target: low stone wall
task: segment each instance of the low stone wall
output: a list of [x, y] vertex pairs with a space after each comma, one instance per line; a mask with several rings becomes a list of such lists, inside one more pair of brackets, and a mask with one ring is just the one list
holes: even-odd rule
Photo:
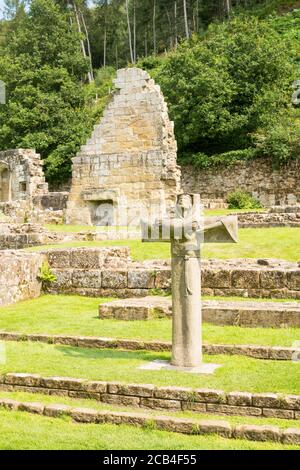
[[[146, 296], [154, 290], [170, 291], [171, 285], [171, 269], [168, 261], [137, 263], [131, 262], [129, 250], [126, 251], [126, 259], [120, 255], [125, 248], [114, 248], [50, 250], [44, 252], [48, 258], [51, 269], [57, 278], [56, 282], [48, 286], [48, 292], [108, 297], [114, 296], [123, 297], [137, 297]], [[300, 298], [300, 268], [297, 263], [291, 263], [273, 260], [254, 260], [239, 259], [235, 260], [206, 260], [202, 262], [202, 291], [204, 295], [225, 296], [237, 296], [261, 298]], [[114, 261], [113, 265], [105, 260], [105, 250], [109, 250]]]
[[287, 164], [275, 169], [270, 159], [258, 159], [248, 162], [239, 162], [233, 165], [198, 170], [193, 167], [187, 166], [182, 167], [182, 186], [185, 192], [194, 193], [200, 193], [202, 198], [211, 200], [220, 199], [226, 201], [228, 194], [239, 188], [243, 190], [251, 193], [254, 197], [258, 198], [265, 207], [270, 207], [276, 205], [280, 205], [300, 203], [300, 181], [299, 177], [300, 163], [300, 159], [291, 161]]
[[34, 374], [9, 373], [0, 377], [0, 390], [42, 393], [79, 398], [94, 399], [105, 403], [122, 406], [131, 406], [141, 408], [157, 410], [172, 410], [176, 411], [187, 410], [202, 413], [209, 413], [229, 415], [236, 415], [290, 419], [300, 419], [300, 395], [285, 395], [273, 393], [228, 392], [210, 389], [194, 389], [186, 387], [158, 387], [147, 384], [130, 384], [115, 382], [90, 381], [76, 378], [52, 377], [44, 377]]
[[38, 279], [39, 270], [43, 262], [47, 258], [43, 255], [38, 253], [29, 253], [18, 251], [4, 251], [0, 253], [0, 306], [8, 305], [19, 301], [37, 297], [41, 294], [41, 283]]
[[[48, 344], [56, 344], [72, 346], [72, 347], [102, 349], [116, 349], [134, 351], [138, 351], [142, 350], [160, 352], [165, 351], [169, 352], [172, 348], [172, 343], [163, 341], [147, 341], [131, 339], [120, 339], [95, 337], [60, 335], [36, 334], [30, 334], [11, 332], [0, 332], [0, 340], [7, 341], [23, 341], [40, 342]], [[292, 361], [296, 361], [300, 360], [300, 348], [292, 347], [278, 347], [253, 345], [207, 344], [203, 344], [203, 353], [209, 355], [238, 355], [266, 360]]]
[[296, 445], [300, 444], [300, 430], [296, 428], [281, 429], [277, 426], [244, 425], [233, 425], [230, 423], [222, 420], [199, 420], [191, 418], [179, 418], [171, 416], [156, 416], [152, 414], [131, 411], [129, 412], [102, 410], [101, 411], [89, 408], [76, 408], [62, 404], [57, 403], [53, 404], [45, 404], [38, 402], [22, 402], [5, 398], [0, 400], [0, 406], [6, 410], [26, 412], [32, 414], [54, 418], [61, 418], [65, 416], [69, 417], [74, 421], [81, 424], [97, 424], [124, 425], [145, 428], [149, 425], [154, 426], [156, 430], [172, 432], [190, 435], [207, 435], [211, 434], [233, 439], [242, 439], [252, 441], [270, 441], [278, 443]]
[[258, 228], [281, 227], [300, 227], [300, 212], [291, 212], [287, 213], [282, 211], [280, 212], [269, 212], [239, 213], [238, 216], [239, 228]]

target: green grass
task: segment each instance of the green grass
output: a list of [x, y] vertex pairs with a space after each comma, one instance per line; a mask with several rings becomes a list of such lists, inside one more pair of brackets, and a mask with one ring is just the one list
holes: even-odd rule
[[79, 377], [87, 379], [109, 381], [120, 381], [126, 383], [152, 383], [158, 386], [189, 386], [195, 388], [200, 387], [222, 389], [228, 391], [238, 390], [242, 391], [291, 393], [300, 394], [300, 362], [295, 362], [258, 360], [239, 356], [207, 356], [203, 359], [208, 363], [214, 363], [222, 365], [213, 375], [207, 376], [167, 370], [161, 371], [141, 370], [140, 367], [154, 360], [170, 360], [170, 353], [157, 353], [146, 351], [130, 351], [89, 349], [30, 342], [6, 342], [6, 359], [5, 364], [0, 365], [0, 374], [12, 372], [36, 373], [45, 376], [62, 376]]
[[25, 413], [0, 410], [0, 450], [7, 450], [102, 450], [188, 450], [267, 450], [300, 449], [296, 446], [286, 446], [276, 443], [266, 443], [250, 442], [242, 440], [233, 440], [221, 438], [217, 436], [186, 436], [168, 432], [137, 428], [130, 426], [98, 425], [73, 423], [69, 418], [48, 418]]
[[19, 401], [20, 402], [38, 402], [46, 405], [59, 403], [65, 405], [75, 408], [76, 407], [91, 408], [100, 411], [117, 411], [119, 412], [146, 413], [151, 416], [156, 416], [161, 415], [184, 418], [201, 419], [207, 419], [212, 421], [217, 420], [225, 420], [229, 422], [233, 425], [245, 424], [262, 425], [271, 425], [278, 426], [282, 429], [286, 429], [291, 427], [296, 428], [300, 428], [300, 420], [291, 420], [272, 418], [260, 418], [248, 416], [228, 416], [213, 414], [207, 414], [190, 411], [170, 411], [166, 410], [162, 411], [124, 406], [112, 405], [89, 399], [81, 399], [40, 394], [21, 392], [4, 392], [0, 391], [0, 398], [7, 398]]
[[[30, 333], [66, 334], [88, 336], [95, 336], [149, 340], [171, 340], [171, 319], [161, 319], [146, 321], [137, 321], [99, 320], [98, 315], [98, 307], [100, 303], [110, 299], [104, 299], [62, 295], [58, 296], [45, 295], [39, 298], [22, 302], [6, 307], [0, 308], [0, 331]], [[203, 329], [204, 341], [208, 343], [225, 344], [254, 344], [276, 346], [292, 346], [293, 342], [300, 340], [300, 329], [294, 328], [281, 329], [263, 328], [243, 328], [231, 326], [226, 327], [204, 324]]]
[[[280, 228], [243, 229], [239, 230], [239, 242], [236, 244], [206, 244], [203, 248], [203, 258], [209, 258], [229, 259], [232, 258], [272, 258], [283, 259], [291, 261], [300, 261], [300, 228], [278, 227]], [[59, 245], [52, 245], [29, 248], [28, 251], [38, 251], [53, 248], [88, 247], [115, 246], [129, 246], [134, 260], [165, 259], [170, 258], [170, 243], [143, 243], [137, 240], [123, 240], [119, 241], [83, 242], [80, 241], [63, 243]]]
[[121, 230], [133, 231], [140, 230], [140, 227], [136, 227], [116, 226], [110, 227], [112, 226], [97, 226], [77, 225], [55, 224], [49, 224], [44, 227], [50, 232], [70, 233], [87, 232], [97, 232]]

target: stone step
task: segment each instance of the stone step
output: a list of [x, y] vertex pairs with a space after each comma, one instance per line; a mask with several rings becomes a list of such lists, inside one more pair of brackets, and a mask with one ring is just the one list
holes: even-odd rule
[[[294, 302], [274, 302], [252, 301], [224, 301], [210, 300], [202, 302], [202, 311], [203, 321], [217, 325], [232, 325], [246, 327], [275, 327], [279, 328], [288, 327], [300, 327], [300, 303]], [[99, 315], [101, 319], [136, 320], [149, 320], [155, 318], [172, 317], [172, 302], [170, 298], [157, 296], [149, 296], [142, 298], [134, 298], [117, 300], [110, 302], [104, 303], [99, 306]]]
[[38, 402], [22, 402], [4, 398], [0, 399], [0, 407], [13, 411], [20, 411], [55, 418], [60, 418], [66, 416], [71, 417], [75, 422], [83, 424], [99, 424], [128, 425], [147, 428], [147, 424], [155, 425], [155, 429], [165, 431], [191, 435], [207, 435], [214, 434], [225, 438], [240, 439], [244, 439], [252, 441], [271, 441], [286, 444], [300, 445], [300, 428], [295, 428], [281, 429], [277, 426], [259, 425], [235, 425], [226, 421], [214, 420], [202, 420], [172, 417], [168, 415], [164, 416], [153, 416], [152, 414], [115, 411], [99, 411], [92, 408], [73, 408], [69, 406], [61, 404], [46, 404]]
[[[66, 335], [37, 334], [10, 332], [0, 332], [0, 340], [5, 341], [27, 341], [40, 342], [50, 344], [59, 344], [82, 348], [109, 349], [115, 349], [135, 351], [143, 350], [159, 352], [165, 351], [169, 352], [172, 348], [171, 342], [155, 340], [149, 341], [133, 339], [124, 339]], [[264, 346], [259, 345], [217, 344], [203, 344], [203, 353], [209, 355], [238, 355], [266, 360], [273, 360], [300, 361], [300, 347]]]
[[300, 420], [300, 395], [269, 393], [258, 393], [234, 391], [231, 392], [220, 390], [202, 388], [180, 387], [171, 386], [167, 387], [156, 386], [152, 384], [133, 384], [122, 382], [107, 382], [68, 377], [43, 377], [37, 374], [19, 373], [8, 373], [0, 376], [0, 390], [6, 392], [24, 392], [63, 396], [80, 399], [93, 399], [110, 405], [132, 407], [140, 410], [187, 411], [194, 413], [234, 416], [249, 416], [261, 418], [273, 418], [293, 420]]
[[210, 419], [206, 419], [182, 418], [169, 415], [154, 415], [150, 413], [97, 410], [93, 408], [75, 407], [57, 403], [51, 404], [27, 401], [25, 402], [0, 397], [0, 407], [10, 411], [19, 411], [54, 418], [61, 418], [67, 416], [71, 417], [75, 422], [83, 424], [98, 424], [128, 425], [146, 428], [148, 424], [154, 425], [155, 429], [160, 430], [190, 435], [205, 435], [214, 434], [225, 438], [240, 439], [244, 439], [252, 441], [271, 441], [286, 444], [300, 445], [300, 428], [292, 428], [282, 429], [278, 426], [245, 424], [236, 425], [227, 421]]

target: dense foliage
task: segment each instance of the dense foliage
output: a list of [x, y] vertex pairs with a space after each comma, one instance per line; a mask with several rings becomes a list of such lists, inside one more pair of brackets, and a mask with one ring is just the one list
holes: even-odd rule
[[295, 2], [284, 0], [118, 0], [96, 0], [92, 3], [85, 0], [6, 0], [5, 20], [0, 23], [0, 77], [7, 85], [7, 104], [0, 107], [0, 148], [32, 147], [41, 153], [46, 162], [47, 179], [55, 182], [64, 181], [70, 176], [71, 160], [91, 131], [93, 125], [100, 116], [110, 96], [115, 69], [134, 63], [148, 70], [161, 85], [175, 123], [181, 163], [188, 162], [202, 167], [262, 156], [272, 157], [275, 164], [299, 156], [300, 129], [299, 110], [291, 105], [292, 84], [295, 79], [300, 79], [300, 9], [280, 16], [272, 13], [275, 7], [285, 14]]
[[295, 123], [295, 118], [291, 103], [292, 85], [297, 76], [297, 68], [287, 50], [285, 39], [275, 30], [271, 22], [260, 21], [256, 18], [239, 16], [228, 22], [212, 25], [203, 39], [196, 36], [159, 61], [143, 60], [142, 65], [148, 68], [150, 72], [160, 84], [168, 102], [171, 115], [174, 121], [181, 159], [202, 166], [256, 156], [269, 155], [276, 161], [283, 161], [297, 154], [300, 132]]

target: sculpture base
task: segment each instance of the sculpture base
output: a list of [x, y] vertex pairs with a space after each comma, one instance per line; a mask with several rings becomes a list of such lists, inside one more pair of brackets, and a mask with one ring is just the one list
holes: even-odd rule
[[175, 366], [170, 363], [171, 362], [159, 360], [156, 360], [148, 364], [138, 368], [144, 370], [151, 370], [155, 371], [166, 370], [170, 370], [198, 374], [213, 374], [221, 365], [214, 364], [210, 363], [204, 363], [197, 367], [191, 367], [193, 368]]

